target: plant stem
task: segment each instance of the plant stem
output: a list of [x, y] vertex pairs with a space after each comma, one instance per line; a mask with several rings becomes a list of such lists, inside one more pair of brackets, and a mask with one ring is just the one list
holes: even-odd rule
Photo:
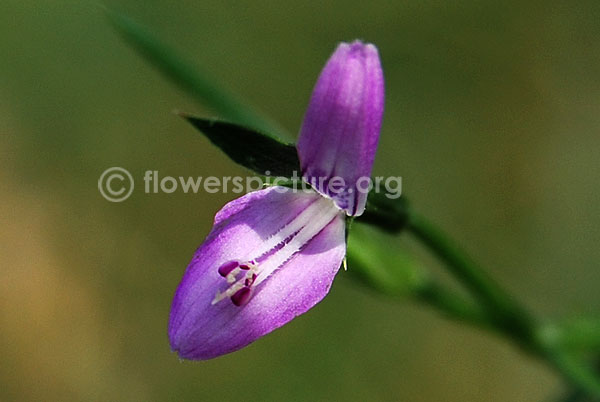
[[407, 224], [407, 229], [436, 254], [446, 265], [454, 276], [463, 283], [468, 290], [475, 296], [479, 298], [491, 316], [496, 325], [527, 347], [531, 347], [535, 332], [535, 322], [529, 312], [499, 287], [482, 269], [445, 235], [421, 216], [410, 212]]
[[548, 348], [541, 356], [553, 365], [557, 372], [563, 375], [575, 389], [579, 390], [592, 397], [600, 399], [600, 381], [594, 369], [574, 356], [558, 348]]
[[563, 322], [554, 323], [543, 328], [543, 335], [549, 340], [558, 344], [564, 349], [572, 351], [587, 351], [600, 353], [600, 320], [596, 317], [580, 317], [570, 319]]
[[480, 300], [489, 314], [493, 328], [508, 336], [528, 351], [550, 363], [570, 384], [592, 396], [600, 399], [600, 380], [591, 368], [586, 366], [582, 361], [565, 352], [557, 343], [547, 343], [547, 337], [540, 336], [540, 327], [532, 315], [506, 292], [498, 286], [492, 278], [447, 236], [421, 216], [409, 211], [406, 228], [436, 255], [456, 278], [463, 283], [472, 294]]
[[440, 285], [432, 281], [428, 282], [414, 291], [414, 298], [437, 309], [449, 317], [472, 325], [476, 327], [487, 329], [493, 328], [489, 315], [486, 311], [472, 302], [467, 301]]

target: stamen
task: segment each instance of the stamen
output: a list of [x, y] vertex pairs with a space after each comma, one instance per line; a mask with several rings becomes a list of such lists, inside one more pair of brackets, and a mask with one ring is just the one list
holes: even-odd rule
[[333, 220], [340, 211], [330, 199], [322, 198], [312, 203], [292, 220], [263, 242], [259, 248], [252, 251], [253, 260], [232, 260], [221, 265], [218, 269], [218, 273], [225, 278], [229, 286], [224, 292], [218, 292], [212, 302], [213, 305], [228, 297], [229, 297], [234, 305], [241, 306], [249, 302], [253, 289], [283, 265], [305, 246], [315, 236]]
[[245, 304], [249, 301], [251, 294], [251, 288], [247, 286], [245, 286], [239, 290], [234, 294], [231, 296], [231, 300], [235, 306], [241, 306]]
[[[250, 288], [257, 277], [257, 271], [259, 264], [253, 260], [242, 263], [236, 260], [232, 261], [229, 261], [221, 265], [218, 269], [219, 274], [224, 277], [230, 286], [223, 292], [218, 292], [212, 302], [213, 305], [228, 297], [237, 305], [243, 305], [249, 300], [250, 294], [245, 291], [244, 292], [240, 292], [245, 287]], [[241, 278], [238, 278], [238, 274], [245, 272]]]
[[211, 304], [214, 305], [224, 299], [228, 297], [230, 298], [235, 295], [238, 291], [244, 287], [243, 283], [239, 282], [234, 284], [225, 291], [223, 292], [217, 292], [217, 293]]
[[240, 266], [239, 262], [237, 261], [228, 261], [220, 266], [218, 269], [218, 273], [222, 276], [225, 277], [232, 271], [236, 268]]
[[229, 284], [232, 284], [236, 282], [236, 278], [239, 272], [241, 272], [241, 271], [240, 267], [237, 267], [228, 274], [227, 273], [226, 279]]
[[[251, 286], [254, 282], [257, 276], [255, 273], [253, 273], [249, 272], [246, 276], [245, 280], [244, 282], [245, 286]], [[250, 274], [252, 275], [247, 275]]]

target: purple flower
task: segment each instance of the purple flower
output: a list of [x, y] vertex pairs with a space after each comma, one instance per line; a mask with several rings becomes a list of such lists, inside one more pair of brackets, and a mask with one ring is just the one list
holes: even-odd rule
[[378, 140], [383, 110], [383, 77], [377, 50], [373, 45], [356, 41], [350, 44], [340, 44], [327, 63], [317, 82], [306, 113], [297, 147], [304, 180], [310, 183], [315, 191], [299, 191], [277, 186], [248, 194], [227, 204], [215, 217], [213, 229], [194, 255], [175, 294], [170, 315], [168, 333], [171, 346], [183, 359], [210, 359], [239, 349], [288, 322], [317, 304], [328, 292], [345, 256], [345, 215], [358, 216], [364, 211], [367, 193], [361, 190], [360, 179], [369, 178]]

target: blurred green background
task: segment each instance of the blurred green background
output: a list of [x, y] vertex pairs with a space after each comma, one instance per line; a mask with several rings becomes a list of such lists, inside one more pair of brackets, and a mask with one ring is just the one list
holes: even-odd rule
[[[390, 300], [359, 288], [341, 272], [329, 296], [315, 309], [242, 351], [207, 362], [181, 362], [168, 348], [166, 325], [172, 295], [189, 260], [210, 228], [213, 214], [234, 194], [143, 194], [141, 179], [145, 170], [158, 170], [162, 176], [223, 176], [245, 174], [171, 111], [176, 108], [204, 116], [214, 115], [169, 84], [118, 38], [96, 2], [65, 0], [2, 0], [0, 10], [0, 401], [326, 401], [543, 401], [562, 392], [562, 382], [550, 369], [522, 354], [505, 341], [446, 320], [424, 306]], [[402, 175], [404, 192], [418, 209], [454, 235], [503, 285], [542, 315], [592, 314], [599, 311], [600, 169], [600, 7], [599, 1], [357, 1], [351, 2], [106, 0], [105, 5], [135, 18], [293, 133], [297, 132], [316, 77], [338, 41], [362, 38], [379, 46], [386, 77], [386, 114], [374, 175]], [[138, 186], [128, 201], [109, 204], [97, 191], [98, 176], [110, 166], [123, 166], [138, 180]]]

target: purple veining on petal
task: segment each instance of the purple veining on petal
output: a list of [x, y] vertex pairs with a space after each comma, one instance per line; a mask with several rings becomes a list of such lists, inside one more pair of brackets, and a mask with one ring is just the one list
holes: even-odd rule
[[[174, 297], [169, 324], [169, 337], [172, 348], [183, 358], [194, 359], [208, 359], [236, 350], [279, 327], [310, 308], [326, 295], [345, 253], [345, 222], [343, 216], [334, 206], [317, 194], [296, 193], [290, 192], [280, 193], [271, 188], [244, 196], [226, 205], [217, 215], [213, 229], [192, 260]], [[253, 258], [251, 250], [260, 250], [285, 225], [291, 225], [316, 202], [320, 203], [317, 216], [291, 240], [264, 261], [258, 263], [257, 276], [245, 277], [247, 271], [239, 272], [242, 286], [232, 295], [231, 302], [214, 302], [215, 292], [227, 285], [218, 270], [223, 264], [232, 261], [244, 262]], [[260, 268], [269, 269], [269, 276], [261, 278]], [[320, 227], [319, 219], [325, 223]], [[329, 203], [330, 207], [326, 207], [324, 201]]]
[[[384, 92], [383, 75], [377, 50], [374, 45], [356, 41], [350, 44], [344, 43], [340, 44], [323, 69], [316, 84], [305, 116], [298, 143], [298, 151], [304, 178], [319, 192], [333, 199], [339, 207], [349, 215], [356, 216], [362, 214], [366, 203], [367, 194], [360, 189], [367, 187], [356, 183], [362, 178], [369, 178], [377, 146], [383, 113]], [[331, 179], [335, 177], [343, 179], [343, 185], [336, 189], [331, 188]]]

